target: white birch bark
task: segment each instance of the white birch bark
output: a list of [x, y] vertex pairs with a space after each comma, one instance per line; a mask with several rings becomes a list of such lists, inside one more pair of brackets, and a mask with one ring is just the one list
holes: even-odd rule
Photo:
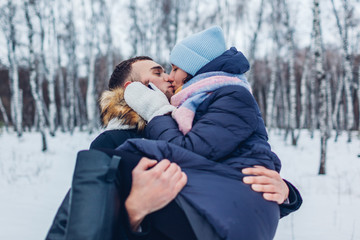
[[301, 79], [300, 96], [300, 100], [301, 104], [300, 105], [299, 128], [296, 136], [296, 140], [297, 142], [299, 138], [302, 131], [301, 130], [305, 127], [305, 123], [308, 110], [308, 94], [309, 96], [307, 89], [309, 74], [309, 55], [311, 51], [311, 49], [306, 55]]
[[[318, 106], [317, 105], [318, 102], [316, 96], [317, 91], [316, 84], [316, 74], [314, 69], [311, 69], [310, 80], [310, 103], [311, 101], [310, 110], [310, 123], [309, 129], [311, 137], [312, 138], [313, 138], [315, 129], [317, 128], [318, 120], [318, 118], [316, 110]], [[315, 54], [314, 56], [315, 49], [314, 51], [315, 45], [315, 32], [313, 28], [312, 36], [312, 40], [314, 48], [312, 48], [312, 58], [311, 60], [312, 64], [315, 64]]]
[[[62, 132], [66, 132], [68, 129], [68, 118], [67, 103], [65, 93], [65, 81], [62, 69], [62, 67], [61, 43], [62, 43], [60, 35], [58, 33], [58, 29], [57, 27], [59, 23], [57, 20], [54, 10], [52, 7], [51, 12], [51, 26], [53, 34], [53, 38], [55, 39], [56, 43], [55, 42], [56, 48], [56, 71], [53, 73], [58, 76], [58, 91], [60, 99], [60, 110], [59, 119], [61, 130]], [[61, 2], [56, 2], [60, 5], [57, 5], [58, 8], [62, 8]], [[62, 18], [61, 14], [58, 18]]]
[[326, 85], [326, 99], [327, 117], [327, 127], [328, 131], [327, 135], [329, 139], [331, 136], [331, 130], [333, 129], [332, 112], [332, 96], [330, 80], [331, 79], [331, 75], [329, 72], [326, 76], [325, 80], [327, 84]]
[[114, 59], [113, 54], [113, 35], [111, 30], [112, 22], [112, 12], [106, 0], [102, 0], [100, 1], [101, 7], [100, 12], [104, 21], [105, 33], [106, 31], [105, 38], [105, 42], [107, 46], [107, 51], [106, 55], [107, 65], [106, 63], [107, 68], [107, 72], [106, 79], [110, 79], [112, 73], [114, 68], [114, 62], [113, 64]]
[[340, 136], [342, 132], [341, 130], [345, 129], [345, 118], [344, 113], [345, 109], [344, 108], [344, 104], [342, 103], [340, 103], [339, 108], [339, 114], [338, 112], [339, 117], [336, 131], [336, 135], [334, 141], [337, 142], [338, 136]]
[[39, 92], [42, 91], [41, 85], [38, 85], [36, 81], [36, 75], [37, 75], [35, 67], [35, 56], [33, 40], [34, 36], [34, 31], [32, 22], [30, 14], [29, 3], [27, 0], [24, 3], [25, 16], [28, 30], [28, 38], [29, 44], [28, 48], [29, 52], [29, 58], [28, 62], [29, 66], [30, 82], [31, 91], [35, 102], [36, 110], [36, 114], [39, 120], [39, 130], [41, 134], [42, 138], [42, 151], [47, 151], [47, 145], [45, 133], [45, 120], [43, 107], [42, 100], [40, 96]]
[[96, 26], [97, 19], [96, 14], [94, 10], [94, 1], [92, 0], [91, 3], [90, 25], [87, 26], [88, 32], [89, 33], [88, 40], [88, 80], [86, 96], [86, 105], [88, 124], [88, 130], [91, 134], [96, 127], [97, 120], [96, 115], [96, 102], [95, 79], [95, 71], [96, 49], [96, 44], [97, 46], [96, 39], [97, 41], [96, 34]]
[[9, 118], [8, 117], [4, 106], [2, 102], [1, 97], [0, 98], [0, 110], [2, 114], [2, 117], [4, 121], [6, 131], [8, 131], [9, 122]]
[[315, 79], [320, 83], [319, 102], [320, 107], [319, 110], [319, 118], [321, 139], [320, 160], [319, 174], [326, 174], [326, 163], [327, 141], [328, 138], [327, 133], [327, 123], [326, 118], [327, 112], [326, 105], [327, 107], [326, 100], [326, 83], [325, 74], [323, 66], [323, 57], [321, 36], [320, 17], [320, 9], [319, 0], [314, 0], [313, 3], [314, 4], [313, 9], [313, 17], [314, 49], [313, 53], [314, 55]]
[[278, 127], [277, 118], [278, 111], [277, 106], [275, 100], [275, 87], [278, 76], [279, 66], [279, 53], [280, 45], [278, 33], [279, 33], [279, 24], [277, 20], [277, 16], [278, 12], [276, 3], [272, 1], [271, 3], [272, 9], [271, 18], [272, 24], [274, 44], [272, 52], [270, 59], [270, 67], [271, 71], [269, 88], [266, 100], [267, 104], [266, 115], [266, 121], [267, 127], [269, 131], [274, 127]]
[[358, 72], [357, 87], [357, 91], [358, 107], [358, 126], [359, 136], [360, 134], [360, 63], [358, 67]]
[[8, 57], [10, 68], [9, 73], [10, 71], [10, 87], [12, 92], [11, 97], [11, 113], [12, 120], [16, 130], [18, 137], [21, 137], [23, 132], [22, 125], [22, 91], [19, 87], [18, 63], [16, 55], [16, 49], [17, 45], [16, 36], [16, 32], [14, 19], [16, 12], [16, 7], [11, 0], [8, 0], [7, 4], [8, 12], [7, 20], [8, 26], [8, 31], [6, 35], [7, 39]]
[[[332, 117], [333, 123], [337, 126], [340, 126], [338, 118], [342, 94], [343, 94], [343, 84], [344, 86], [343, 78], [344, 80], [343, 76], [340, 76], [340, 78], [336, 72], [335, 66], [333, 66], [332, 69], [333, 75], [335, 79], [335, 83], [336, 81], [338, 83], [336, 89], [335, 99], [333, 112], [332, 113]], [[343, 130], [341, 128], [337, 127], [336, 127], [337, 131]]]
[[281, 84], [281, 88], [280, 90], [282, 94], [283, 113], [282, 115], [283, 117], [283, 123], [286, 130], [284, 138], [285, 138], [286, 141], [290, 128], [289, 130], [290, 114], [289, 103], [287, 89], [288, 88], [286, 79], [285, 74], [285, 70], [279, 70], [281, 71], [280, 78]]
[[295, 74], [295, 47], [293, 33], [293, 29], [290, 22], [290, 15], [286, 0], [284, 0], [283, 3], [284, 9], [285, 19], [284, 23], [287, 30], [286, 37], [287, 46], [288, 52], [286, 55], [289, 71], [289, 86], [290, 90], [289, 95], [289, 130], [291, 134], [292, 141], [292, 145], [297, 145], [297, 140], [295, 136], [296, 120], [296, 111], [297, 107], [296, 102], [296, 98], [297, 90]]
[[349, 44], [348, 38], [349, 24], [349, 5], [348, 0], [342, 0], [344, 11], [344, 24], [342, 25], [336, 8], [333, 0], [331, 0], [334, 14], [335, 16], [338, 29], [340, 37], [342, 41], [342, 47], [344, 74], [344, 85], [346, 100], [346, 126], [348, 133], [348, 142], [351, 142], [351, 130], [354, 126], [354, 118], [353, 103], [351, 91], [352, 80], [353, 76], [352, 75], [352, 71], [350, 59]]
[[[45, 49], [44, 47], [45, 43], [45, 31], [44, 27], [43, 14], [40, 10], [45, 8], [42, 1], [37, 1], [39, 2], [35, 2], [35, 7], [36, 15], [39, 21], [40, 33], [40, 59], [39, 76], [46, 79], [48, 83], [47, 87], [49, 98], [49, 111], [44, 103], [44, 110], [47, 111], [50, 134], [51, 136], [55, 135], [56, 111], [55, 94], [55, 75], [54, 66], [55, 64], [54, 57], [51, 53], [55, 52], [51, 48], [47, 51], [49, 56], [50, 57], [46, 58]], [[54, 35], [50, 31], [48, 38], [50, 42]], [[48, 45], [53, 47], [54, 40]], [[50, 64], [46, 63], [49, 58]], [[50, 10], [53, 11], [53, 9]]]
[[60, 121], [61, 131], [65, 133], [68, 129], [68, 114], [66, 101], [65, 90], [65, 81], [62, 69], [62, 64], [60, 52], [60, 41], [58, 36], [57, 39], [57, 65], [58, 85], [59, 90], [60, 102]]
[[[87, 113], [88, 123], [88, 130], [91, 134], [96, 127], [96, 110], [95, 89], [95, 72], [94, 74], [95, 66], [95, 54], [91, 53], [89, 61], [88, 76], [88, 84], [86, 98]], [[90, 52], [93, 52], [93, 49], [90, 49]]]
[[68, 0], [67, 2], [69, 7], [68, 11], [67, 16], [66, 28], [67, 34], [65, 42], [65, 46], [68, 59], [66, 77], [66, 97], [68, 104], [68, 117], [67, 122], [68, 126], [67, 126], [71, 134], [72, 134], [75, 128], [75, 123], [76, 119], [75, 114], [76, 109], [75, 108], [76, 101], [75, 90], [76, 72], [75, 74], [76, 64], [76, 58], [75, 53], [76, 47], [75, 32], [73, 18], [73, 5], [72, 1]]
[[253, 78], [254, 72], [253, 67], [255, 60], [255, 56], [257, 45], [257, 41], [258, 35], [260, 31], [262, 25], [263, 19], [262, 15], [263, 17], [264, 2], [266, 1], [262, 0], [261, 1], [258, 13], [257, 14], [257, 20], [256, 29], [251, 40], [251, 43], [249, 55], [250, 70], [248, 73], [248, 80], [252, 87], [254, 86], [254, 76]]
[[74, 77], [75, 81], [74, 85], [75, 97], [75, 126], [79, 126], [79, 130], [81, 131], [85, 130], [83, 128], [86, 123], [86, 104], [82, 96], [82, 94], [80, 90], [79, 79], [77, 75], [77, 65], [75, 65], [75, 75]]
[[141, 32], [140, 28], [138, 24], [138, 19], [137, 10], [136, 5], [137, 7], [137, 2], [136, 0], [132, 0], [131, 2], [130, 0], [129, 10], [129, 14], [132, 22], [131, 24], [131, 28], [134, 29], [130, 32], [129, 36], [132, 47], [132, 55], [134, 56], [138, 55], [139, 49], [138, 47], [139, 37], [138, 37]]
[[[56, 56], [51, 56], [49, 62], [50, 60], [50, 64], [48, 66], [48, 88], [47, 88], [49, 96], [49, 126], [50, 134], [51, 136], [55, 136], [56, 124], [57, 115], [57, 111], [55, 97], [55, 84], [56, 72], [55, 68], [56, 64]], [[48, 38], [52, 39], [51, 44], [53, 46], [57, 45], [56, 44], [53, 38], [53, 34], [51, 34]]]
[[273, 123], [275, 119], [274, 110], [275, 105], [274, 104], [274, 96], [276, 80], [277, 76], [277, 71], [276, 73], [277, 68], [276, 58], [272, 58], [270, 62], [271, 66], [272, 66], [271, 71], [269, 88], [267, 96], [267, 100], [266, 117], [266, 121], [267, 127], [269, 131], [274, 127], [274, 124]]

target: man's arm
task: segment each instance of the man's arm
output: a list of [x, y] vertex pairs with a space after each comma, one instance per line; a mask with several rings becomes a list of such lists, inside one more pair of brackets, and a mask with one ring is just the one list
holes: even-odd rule
[[250, 184], [252, 189], [257, 192], [262, 192], [264, 199], [277, 202], [279, 204], [280, 208], [281, 217], [285, 216], [292, 212], [296, 211], [301, 206], [302, 202], [301, 196], [299, 192], [292, 184], [287, 181], [283, 180], [278, 172], [271, 170], [261, 166], [256, 166], [252, 168], [246, 168], [241, 171], [245, 174], [251, 175], [255, 176], [248, 176], [243, 178], [244, 183]]
[[145, 216], [162, 208], [175, 198], [177, 195], [185, 185], [187, 181], [187, 177], [177, 164], [173, 163], [165, 159], [159, 162], [143, 157], [132, 172], [132, 185], [130, 193], [125, 202], [125, 207], [128, 213], [129, 221], [132, 231], [137, 231]]

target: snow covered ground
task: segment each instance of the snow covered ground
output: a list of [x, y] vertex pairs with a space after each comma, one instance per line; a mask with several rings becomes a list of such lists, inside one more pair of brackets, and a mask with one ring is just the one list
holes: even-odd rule
[[[283, 136], [272, 130], [270, 138], [273, 149], [279, 156], [283, 164], [281, 175], [298, 187], [302, 194], [304, 201], [302, 208], [297, 212], [281, 220], [277, 231], [276, 240], [287, 240], [291, 239], [304, 240], [313, 239], [340, 240], [351, 240], [360, 239], [360, 160], [357, 156], [360, 152], [360, 141], [354, 131], [352, 143], [347, 143], [345, 135], [341, 136], [336, 144], [331, 137], [328, 148], [327, 176], [318, 176], [320, 142], [317, 134], [313, 140], [308, 135], [306, 131], [302, 133], [298, 146], [294, 147], [284, 141]], [[69, 187], [77, 151], [88, 148], [89, 144], [96, 135], [90, 135], [86, 133], [76, 132], [72, 135], [58, 132], [56, 138], [48, 138], [49, 151], [45, 153], [40, 152], [41, 146], [39, 133], [27, 133], [19, 140], [15, 134], [0, 132], [0, 239], [9, 240], [33, 240], [44, 239], [58, 206]]]

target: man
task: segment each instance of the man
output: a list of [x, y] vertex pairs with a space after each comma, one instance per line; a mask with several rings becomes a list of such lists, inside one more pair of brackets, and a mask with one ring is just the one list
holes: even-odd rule
[[[132, 179], [131, 188], [125, 202], [125, 207], [128, 218], [129, 224], [132, 231], [127, 231], [131, 238], [140, 238], [149, 234], [146, 221], [143, 225], [142, 223], [145, 217], [152, 213], [162, 212], [160, 217], [169, 212], [177, 214], [184, 219], [182, 223], [185, 221], [183, 229], [188, 229], [185, 236], [194, 235], [181, 209], [177, 206], [173, 200], [186, 184], [187, 178], [178, 165], [167, 160], [163, 160], [158, 162], [147, 158], [142, 158], [132, 171]], [[126, 82], [140, 81], [145, 85], [152, 83], [169, 98], [173, 95], [173, 89], [172, 82], [161, 66], [148, 57], [137, 57], [121, 62], [115, 69], [109, 81], [109, 87], [113, 92], [126, 87]], [[243, 173], [255, 176], [243, 178], [245, 183], [250, 184], [254, 191], [261, 192], [266, 200], [277, 202], [280, 206], [282, 216], [285, 216], [291, 212], [297, 210], [301, 204], [301, 198], [299, 194], [293, 186], [281, 179], [280, 175], [277, 172], [261, 167], [244, 169]], [[121, 129], [111, 128], [98, 136], [91, 145], [91, 149], [108, 148], [115, 148], [121, 144], [128, 138], [142, 136], [132, 126], [128, 126], [127, 129]], [[107, 108], [106, 110], [102, 112], [103, 122], [109, 112]], [[110, 123], [114, 119], [107, 119], [106, 123]], [[182, 234], [181, 229], [183, 228], [179, 227], [180, 233], [175, 234]], [[54, 225], [58, 224], [56, 220], [55, 218]], [[285, 199], [289, 202], [284, 204]], [[120, 126], [116, 124], [112, 126]], [[48, 233], [51, 234], [52, 230]]]

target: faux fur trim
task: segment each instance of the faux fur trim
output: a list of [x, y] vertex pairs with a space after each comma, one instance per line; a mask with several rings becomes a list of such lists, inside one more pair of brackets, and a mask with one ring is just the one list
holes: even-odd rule
[[123, 130], [134, 129], [137, 127], [135, 126], [125, 125], [123, 121], [121, 120], [123, 119], [114, 118], [110, 120], [108, 124], [104, 130]]
[[102, 127], [107, 129], [111, 128], [112, 129], [132, 129], [136, 128], [140, 131], [144, 129], [146, 125], [146, 121], [140, 117], [137, 113], [128, 106], [124, 99], [124, 88], [118, 88], [110, 91], [104, 91], [101, 96], [100, 101], [101, 115], [101, 119]]

